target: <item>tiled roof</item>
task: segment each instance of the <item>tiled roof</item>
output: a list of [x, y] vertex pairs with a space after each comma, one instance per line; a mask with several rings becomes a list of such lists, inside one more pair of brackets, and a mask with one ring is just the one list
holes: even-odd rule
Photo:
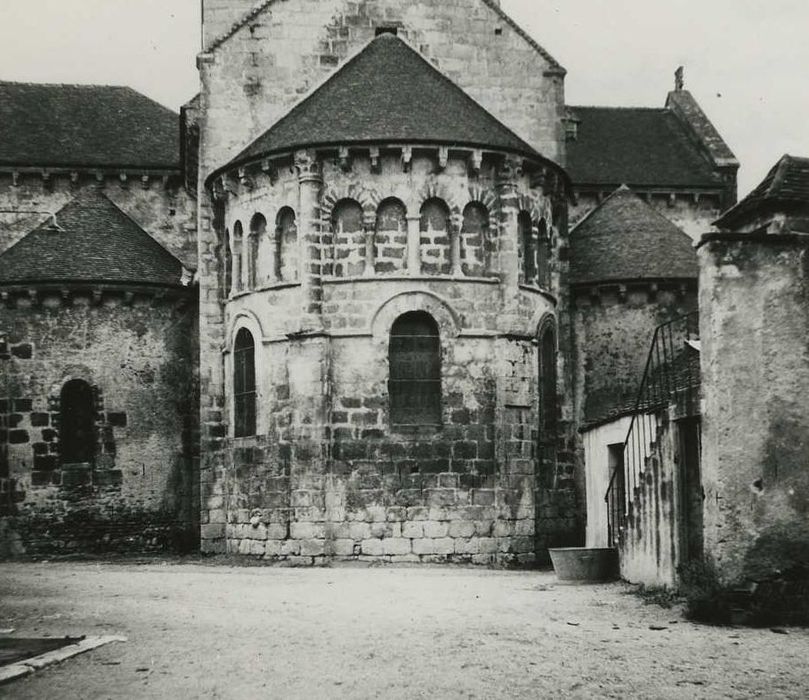
[[401, 39], [391, 34], [381, 34], [339, 69], [324, 83], [283, 117], [235, 158], [227, 168], [266, 155], [312, 145], [399, 142], [421, 142], [494, 148], [538, 156], [534, 149], [487, 111]]
[[88, 85], [65, 85], [0, 82], [0, 165], [68, 167], [120, 167], [166, 169], [179, 169], [179, 118], [177, 114], [128, 87]]
[[697, 258], [690, 237], [623, 185], [607, 198], [572, 230], [570, 236], [570, 280], [572, 284], [643, 279], [680, 279], [697, 277]]
[[765, 206], [802, 204], [809, 207], [809, 158], [797, 157], [785, 154], [768, 173], [762, 182], [737, 204], [722, 215], [715, 225], [724, 228], [733, 227], [745, 214]]
[[91, 282], [177, 286], [181, 285], [182, 264], [102, 193], [94, 189], [79, 195], [55, 214], [59, 230], [53, 227], [50, 218], [0, 255], [0, 285], [57, 282]]
[[[562, 66], [501, 8], [498, 0], [481, 0], [490, 8], [534, 49], [547, 60], [552, 68], [564, 72]], [[212, 40], [209, 46], [204, 51], [212, 51], [224, 43], [239, 30], [262, 13], [268, 8], [281, 0], [261, 0], [242, 16], [239, 20], [235, 22], [221, 35]]]
[[567, 142], [567, 171], [575, 185], [601, 185], [609, 189], [625, 184], [635, 188], [654, 187], [722, 187], [722, 182], [712, 170], [712, 165], [689, 136], [685, 127], [673, 113], [667, 109], [608, 107], [568, 107], [570, 115], [579, 120], [576, 139]]

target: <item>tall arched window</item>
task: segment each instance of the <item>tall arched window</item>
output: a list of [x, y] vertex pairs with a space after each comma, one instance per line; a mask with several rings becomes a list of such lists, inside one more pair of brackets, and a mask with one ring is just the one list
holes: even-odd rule
[[233, 228], [232, 245], [231, 244], [232, 254], [232, 266], [233, 264], [232, 278], [233, 284], [232, 289], [234, 293], [243, 290], [243, 228], [240, 221], [236, 221]]
[[407, 227], [406, 208], [400, 200], [393, 198], [387, 198], [380, 203], [377, 212], [375, 238], [375, 272], [380, 273], [400, 271], [404, 268], [407, 245]]
[[471, 202], [464, 208], [460, 250], [462, 271], [465, 275], [476, 276], [485, 274], [489, 268], [487, 247], [489, 243], [489, 216], [487, 208], [479, 202]]
[[537, 268], [538, 283], [542, 288], [550, 288], [550, 258], [551, 252], [550, 239], [547, 224], [543, 218], [539, 223], [537, 246]]
[[246, 329], [242, 328], [238, 331], [235, 341], [233, 356], [234, 436], [239, 437], [254, 435], [256, 431], [256, 387], [255, 364], [255, 349], [253, 335]]
[[95, 404], [92, 388], [87, 382], [80, 379], [74, 379], [65, 383], [61, 390], [60, 401], [60, 427], [59, 431], [60, 449], [61, 464], [86, 463], [94, 463], [96, 448], [95, 413]]
[[250, 243], [249, 248], [250, 254], [249, 283], [251, 290], [269, 281], [270, 257], [268, 247], [269, 242], [266, 235], [266, 218], [260, 213], [255, 213], [251, 220], [250, 227]]
[[332, 227], [334, 240], [333, 249], [334, 253], [333, 268], [333, 275], [337, 277], [360, 275], [364, 270], [365, 244], [363, 226], [363, 211], [361, 205], [353, 199], [343, 199], [335, 205], [332, 216]]
[[276, 264], [279, 279], [283, 281], [293, 281], [298, 279], [299, 273], [299, 262], [296, 217], [294, 211], [289, 207], [283, 207], [278, 213], [276, 221], [277, 228], [276, 239]]
[[422, 267], [422, 272], [429, 274], [450, 274], [452, 267], [452, 246], [450, 240], [450, 210], [442, 199], [432, 198], [425, 201], [420, 212], [420, 239]]
[[519, 237], [522, 256], [522, 262], [523, 282], [526, 284], [532, 284], [536, 283], [536, 252], [534, 235], [531, 217], [529, 213], [525, 211], [521, 211], [518, 216]]
[[426, 312], [414, 311], [403, 314], [392, 325], [389, 348], [389, 376], [390, 422], [394, 425], [436, 425], [441, 423], [441, 367], [439, 331], [435, 320]]
[[538, 442], [541, 478], [544, 485], [551, 486], [555, 476], [556, 462], [556, 448], [558, 433], [557, 366], [556, 332], [553, 323], [549, 322], [542, 326], [538, 339], [539, 347], [539, 365], [538, 369], [539, 385], [539, 438]]

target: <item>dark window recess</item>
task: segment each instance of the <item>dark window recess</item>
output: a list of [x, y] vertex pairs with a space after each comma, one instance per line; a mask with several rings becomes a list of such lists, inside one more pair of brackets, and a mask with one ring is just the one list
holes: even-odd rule
[[539, 338], [539, 437], [538, 442], [541, 482], [543, 486], [550, 487], [554, 486], [556, 472], [558, 427], [557, 422], [558, 409], [557, 404], [556, 357], [556, 340], [554, 327], [549, 324], [542, 329]]
[[393, 27], [382, 26], [376, 28], [375, 35], [379, 36], [383, 34], [389, 34], [398, 35], [398, 27]]
[[441, 374], [440, 343], [437, 325], [432, 317], [424, 312], [408, 312], [396, 320], [391, 331], [389, 350], [390, 376], [389, 380], [390, 414], [391, 425], [437, 425], [441, 423]]
[[518, 223], [520, 234], [520, 244], [522, 249], [523, 267], [523, 282], [526, 284], [532, 284], [536, 283], [536, 254], [535, 237], [530, 214], [524, 211], [519, 213]]
[[86, 463], [93, 463], [96, 449], [95, 406], [92, 387], [86, 382], [79, 379], [69, 380], [63, 387], [60, 396], [60, 424], [59, 435], [61, 460], [61, 464]]
[[255, 350], [253, 336], [248, 330], [242, 329], [237, 333], [234, 349], [234, 376], [233, 380], [234, 394], [234, 437], [241, 437], [255, 435], [256, 429], [256, 393], [255, 370]]

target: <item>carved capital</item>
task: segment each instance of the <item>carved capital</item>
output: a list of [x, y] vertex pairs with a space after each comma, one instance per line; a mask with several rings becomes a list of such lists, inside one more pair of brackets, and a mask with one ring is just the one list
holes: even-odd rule
[[309, 150], [296, 151], [294, 158], [294, 165], [298, 174], [299, 182], [315, 181], [322, 182], [322, 168], [315, 151]]
[[504, 159], [497, 170], [497, 182], [498, 186], [516, 184], [516, 180], [523, 175], [523, 159], [510, 156]]

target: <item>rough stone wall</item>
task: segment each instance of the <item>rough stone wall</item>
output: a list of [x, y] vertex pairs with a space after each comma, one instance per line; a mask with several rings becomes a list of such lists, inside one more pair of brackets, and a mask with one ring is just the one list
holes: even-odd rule
[[[122, 295], [107, 293], [95, 302], [90, 294], [77, 291], [65, 305], [59, 293], [42, 295], [40, 305], [32, 308], [28, 296], [0, 309], [0, 414], [5, 424], [0, 429], [0, 551], [1, 555], [74, 552], [193, 548], [197, 545], [198, 498], [195, 475], [196, 386], [194, 367], [196, 335], [194, 306], [188, 299], [180, 309], [177, 298], [161, 301], [136, 294], [129, 305]], [[67, 380], [82, 379], [93, 389], [94, 464], [62, 464], [60, 449], [60, 393]]]
[[[165, 183], [161, 177], [152, 176], [146, 181], [130, 173], [125, 181], [117, 175], [107, 175], [103, 181], [103, 192], [118, 206], [191, 270], [196, 268], [196, 206], [183, 187], [179, 174], [172, 175]], [[41, 173], [19, 174], [16, 183], [11, 173], [0, 173], [0, 251], [4, 250], [49, 218], [47, 212], [55, 212], [74, 198], [84, 189], [99, 187], [95, 175], [90, 173], [79, 173], [75, 183], [69, 174], [51, 174], [46, 181]]]
[[660, 284], [653, 294], [649, 286], [628, 286], [622, 290], [616, 285], [602, 288], [596, 297], [589, 289], [576, 290], [573, 313], [575, 348], [574, 352], [576, 416], [579, 422], [588, 423], [602, 419], [622, 408], [629, 409], [633, 407], [644, 370], [655, 328], [662, 323], [695, 310], [697, 305], [696, 284], [684, 286]]
[[[691, 193], [682, 193], [672, 198], [669, 194], [652, 194], [645, 197], [646, 201], [661, 214], [681, 229], [697, 242], [704, 233], [715, 230], [713, 223], [725, 210], [721, 207], [722, 197], [721, 193], [705, 194], [696, 199]], [[603, 198], [612, 192], [606, 190], [599, 194], [591, 192], [577, 192], [576, 203], [570, 209], [570, 226], [574, 226], [599, 205]], [[638, 191], [639, 195], [644, 195], [644, 191]]]
[[699, 251], [703, 392], [703, 481], [705, 492], [705, 549], [725, 581], [769, 578], [788, 573], [796, 553], [809, 551], [809, 533], [806, 525], [809, 512], [809, 328], [809, 247], [804, 236], [738, 236], [717, 234], [704, 241]]

